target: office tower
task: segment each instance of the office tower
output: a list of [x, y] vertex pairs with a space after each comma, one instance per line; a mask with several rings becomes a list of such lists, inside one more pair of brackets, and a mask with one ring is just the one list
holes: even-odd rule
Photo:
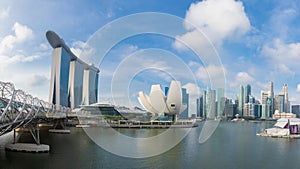
[[206, 97], [207, 93], [205, 89], [203, 92], [203, 96], [202, 94], [203, 98], [202, 109], [203, 114], [203, 118], [207, 118], [206, 105]]
[[189, 108], [188, 110], [189, 105], [188, 107], [189, 103], [189, 94], [187, 92], [186, 88], [182, 88], [182, 103], [183, 105], [187, 105], [187, 107], [180, 115], [181, 118], [185, 118], [185, 119], [189, 118], [189, 110], [188, 112]]
[[295, 113], [298, 118], [300, 117], [300, 105], [292, 105], [292, 112], [294, 115]]
[[255, 116], [254, 109], [255, 99], [254, 97], [250, 95], [248, 98], [249, 99], [247, 104], [246, 102], [244, 105], [244, 111], [243, 109], [244, 116], [254, 117]]
[[213, 119], [217, 116], [215, 115], [216, 109], [216, 91], [209, 88], [208, 87], [206, 91], [205, 108], [206, 118], [209, 119]]
[[79, 107], [79, 105], [84, 104], [86, 105], [97, 102], [98, 84], [98, 79], [99, 69], [93, 66], [86, 63], [73, 54], [70, 49], [58, 35], [52, 31], [48, 31], [46, 34], [48, 41], [53, 48], [52, 56], [51, 77], [50, 83], [49, 102], [58, 105], [69, 107], [73, 109]]
[[251, 94], [251, 87], [249, 83], [246, 87], [245, 92], [245, 103], [248, 103], [249, 102], [249, 98]]
[[268, 84], [268, 97], [270, 98], [274, 98], [274, 92], [273, 87], [273, 83], [271, 80]]
[[273, 83], [271, 80], [268, 84], [268, 96], [270, 103], [270, 107], [271, 105], [270, 110], [270, 116], [271, 118], [274, 113], [274, 96]]
[[201, 118], [205, 117], [203, 115], [203, 95], [198, 98], [197, 99], [196, 103], [197, 107], [197, 117], [203, 117]]
[[284, 111], [284, 95], [285, 94], [281, 93], [275, 96], [275, 110], [278, 110], [279, 113], [283, 113]]
[[270, 107], [271, 109], [270, 104], [269, 98], [264, 105], [263, 103], [262, 106], [262, 110], [261, 119], [269, 119], [270, 117]]
[[250, 95], [249, 96], [249, 103], [253, 103], [252, 104], [256, 103], [256, 100], [254, 96]]
[[227, 118], [234, 118], [237, 113], [237, 104], [230, 102], [226, 102], [224, 110], [224, 113]]
[[260, 118], [262, 114], [262, 105], [260, 104], [255, 103], [254, 106], [254, 116]]
[[241, 84], [239, 88], [238, 104], [238, 112], [241, 118], [243, 115], [244, 101], [244, 88]]
[[290, 111], [290, 103], [288, 97], [288, 85], [287, 84], [283, 84], [283, 88], [284, 100], [284, 112], [289, 113]]
[[225, 104], [224, 89], [222, 88], [218, 88], [217, 91], [217, 117], [222, 117], [223, 115]]
[[261, 91], [261, 104], [266, 104], [266, 101], [268, 97], [268, 93], [264, 91]]
[[245, 103], [244, 106], [244, 118], [245, 116], [250, 117], [254, 117], [254, 104], [249, 102], [247, 103]]

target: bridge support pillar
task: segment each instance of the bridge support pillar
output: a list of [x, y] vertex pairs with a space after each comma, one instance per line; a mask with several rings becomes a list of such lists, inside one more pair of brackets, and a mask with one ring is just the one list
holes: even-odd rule
[[[9, 144], [5, 146], [6, 150], [18, 151], [27, 152], [49, 152], [50, 148], [50, 146], [48, 145], [40, 144], [39, 125], [37, 124], [30, 124], [26, 128], [21, 128], [17, 136], [16, 131], [15, 129], [14, 132], [14, 140], [12, 144]], [[35, 142], [36, 143], [19, 143], [19, 139], [22, 134], [23, 134], [24, 130], [25, 130], [29, 131]]]
[[54, 123], [53, 129], [49, 129], [50, 134], [51, 133], [55, 133], [68, 134], [70, 133], [70, 130], [66, 129], [65, 120], [67, 119], [59, 118], [61, 119], [56, 119]]

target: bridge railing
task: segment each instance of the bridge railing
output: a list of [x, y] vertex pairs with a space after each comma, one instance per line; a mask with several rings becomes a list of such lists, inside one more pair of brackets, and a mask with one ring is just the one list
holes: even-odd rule
[[54, 105], [45, 101], [39, 99], [28, 94], [21, 90], [16, 90], [13, 84], [8, 82], [0, 82], [0, 135], [19, 127], [28, 125], [32, 120], [40, 118], [40, 119], [45, 118], [65, 118], [67, 113], [71, 109], [58, 105]]

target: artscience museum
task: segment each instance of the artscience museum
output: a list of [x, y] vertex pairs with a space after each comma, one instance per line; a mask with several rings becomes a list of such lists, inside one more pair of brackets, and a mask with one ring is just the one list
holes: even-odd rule
[[154, 85], [151, 86], [151, 90], [149, 96], [142, 91], [139, 92], [139, 94], [138, 99], [140, 103], [146, 110], [152, 114], [152, 120], [156, 119], [160, 117], [166, 116], [171, 117], [173, 121], [176, 121], [178, 115], [184, 111], [187, 107], [187, 105], [183, 104], [182, 103], [182, 91], [181, 82], [179, 81], [171, 81], [171, 83], [167, 94], [165, 95], [161, 88], [162, 87], [158, 84]]

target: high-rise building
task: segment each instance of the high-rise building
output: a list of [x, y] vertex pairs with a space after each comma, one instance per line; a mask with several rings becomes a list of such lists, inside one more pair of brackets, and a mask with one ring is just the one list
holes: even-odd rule
[[249, 98], [251, 95], [251, 86], [249, 83], [246, 87], [245, 92], [245, 103], [248, 103], [249, 102]]
[[222, 117], [223, 115], [224, 110], [225, 106], [225, 105], [224, 89], [222, 88], [218, 88], [217, 91], [217, 117]]
[[185, 118], [185, 119], [189, 118], [189, 110], [188, 112], [189, 108], [188, 110], [189, 105], [188, 107], [189, 103], [189, 94], [187, 92], [186, 88], [182, 88], [182, 104], [188, 105], [187, 106], [187, 108], [179, 115], [181, 118]]
[[244, 88], [241, 84], [239, 88], [238, 104], [238, 112], [241, 117], [243, 116], [244, 101]]
[[273, 87], [273, 83], [271, 80], [268, 84], [268, 97], [270, 98], [274, 98], [274, 92]]
[[255, 98], [251, 95], [247, 98], [249, 99], [247, 104], [246, 102], [244, 105], [244, 111], [243, 109], [244, 116], [253, 117], [255, 117], [254, 106], [255, 102]]
[[203, 115], [203, 95], [198, 98], [197, 99], [196, 103], [197, 107], [197, 117], [203, 117], [201, 118], [205, 117]]
[[275, 106], [275, 110], [278, 110], [278, 113], [283, 113], [284, 111], [284, 94], [281, 93], [275, 96], [275, 105], [274, 103]]
[[289, 113], [290, 111], [290, 103], [288, 97], [288, 85], [287, 84], [283, 84], [283, 88], [284, 100], [284, 112]]
[[261, 104], [266, 104], [266, 101], [268, 97], [268, 93], [264, 91], [261, 91]]
[[207, 88], [206, 93], [205, 106], [205, 110], [206, 118], [209, 119], [214, 119], [216, 116], [215, 111], [216, 113], [216, 91], [209, 88]]
[[245, 103], [244, 108], [244, 116], [249, 117], [254, 117], [254, 104], [249, 102], [247, 103]]
[[203, 92], [203, 96], [202, 94], [203, 98], [203, 104], [202, 102], [203, 107], [202, 105], [203, 118], [207, 118], [206, 105], [206, 97], [207, 93], [205, 89]]
[[234, 118], [237, 113], [237, 104], [233, 103], [229, 101], [230, 102], [226, 102], [224, 110], [224, 113], [227, 118]]
[[270, 110], [270, 116], [271, 118], [274, 113], [274, 99], [275, 101], [274, 96], [273, 83], [271, 80], [268, 85], [268, 96], [270, 103], [270, 107], [271, 105]]
[[97, 102], [98, 84], [98, 79], [99, 69], [93, 66], [86, 63], [73, 54], [70, 49], [58, 35], [52, 31], [48, 31], [46, 34], [48, 41], [53, 48], [52, 57], [51, 78], [50, 83], [49, 102], [58, 105], [69, 107], [73, 109], [78, 107], [82, 104], [87, 105]]
[[295, 113], [298, 118], [300, 117], [300, 105], [292, 105], [292, 112], [294, 115]]
[[255, 103], [254, 106], [254, 116], [260, 118], [261, 118], [262, 114], [262, 105], [260, 104]]

